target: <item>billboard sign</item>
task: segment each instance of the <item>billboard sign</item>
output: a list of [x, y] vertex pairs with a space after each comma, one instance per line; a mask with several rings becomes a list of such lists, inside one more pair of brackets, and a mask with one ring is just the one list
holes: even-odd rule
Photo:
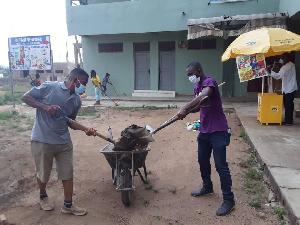
[[249, 0], [210, 0], [210, 3], [226, 3], [231, 2], [246, 1], [251, 1]]
[[9, 58], [11, 70], [51, 70], [52, 66], [51, 59], [51, 54], [50, 35], [45, 35], [43, 36], [39, 36], [17, 37], [13, 37], [8, 39], [9, 51]]
[[240, 82], [242, 82], [258, 78], [269, 75], [266, 71], [266, 64], [264, 54], [260, 53], [259, 54], [247, 55], [237, 56], [236, 60]]

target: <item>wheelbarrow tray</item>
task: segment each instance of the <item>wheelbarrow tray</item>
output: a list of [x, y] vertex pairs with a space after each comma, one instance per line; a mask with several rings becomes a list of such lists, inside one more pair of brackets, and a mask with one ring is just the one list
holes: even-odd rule
[[127, 162], [126, 164], [131, 170], [132, 155], [133, 157], [133, 161], [135, 169], [143, 167], [148, 153], [151, 149], [150, 146], [145, 147], [142, 149], [133, 149], [129, 151], [113, 151], [114, 145], [112, 144], [107, 144], [104, 148], [99, 151], [103, 153], [110, 166], [112, 169], [116, 169], [116, 160], [117, 156], [118, 158], [122, 157], [122, 161]]

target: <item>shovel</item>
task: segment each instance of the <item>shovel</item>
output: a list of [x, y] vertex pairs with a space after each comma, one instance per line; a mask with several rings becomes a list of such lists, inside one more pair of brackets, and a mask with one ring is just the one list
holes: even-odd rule
[[[67, 117], [61, 109], [58, 109], [56, 114], [54, 118], [53, 116], [54, 119], [63, 118], [65, 120], [69, 123], [75, 125], [79, 128], [81, 129], [79, 130], [85, 131], [89, 129], [85, 126], [81, 124], [76, 121], [71, 119], [72, 118]], [[105, 140], [114, 144], [115, 144], [115, 141], [110, 138], [107, 137], [97, 132], [95, 132], [95, 135]]]
[[[146, 130], [149, 130], [148, 135], [146, 135], [139, 138], [142, 139], [146, 142], [147, 141], [149, 142], [154, 141], [154, 140], [152, 136], [157, 132], [173, 123], [179, 119], [176, 117], [175, 117], [177, 114], [176, 115], [172, 116], [176, 118], [174, 118], [168, 121], [167, 121], [154, 130], [148, 125], [145, 126]], [[189, 110], [188, 110], [187, 114], [191, 113], [194, 110], [198, 108], [204, 108], [210, 106], [209, 96], [205, 96], [198, 104], [198, 105], [193, 108]], [[201, 104], [206, 101], [208, 101], [208, 104], [206, 105], [201, 105]]]

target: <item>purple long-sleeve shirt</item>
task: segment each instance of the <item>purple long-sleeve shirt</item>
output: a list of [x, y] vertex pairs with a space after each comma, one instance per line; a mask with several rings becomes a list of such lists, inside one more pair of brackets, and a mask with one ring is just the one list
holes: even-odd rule
[[200, 111], [200, 119], [201, 125], [199, 129], [200, 133], [212, 133], [218, 131], [227, 131], [228, 127], [227, 120], [225, 115], [223, 111], [221, 97], [218, 86], [215, 80], [211, 77], [206, 76], [206, 77], [197, 84], [195, 85], [194, 90], [194, 97], [196, 97], [202, 91], [204, 87], [211, 87], [214, 89], [213, 92], [209, 98], [210, 100], [210, 106], [205, 108], [201, 108]]

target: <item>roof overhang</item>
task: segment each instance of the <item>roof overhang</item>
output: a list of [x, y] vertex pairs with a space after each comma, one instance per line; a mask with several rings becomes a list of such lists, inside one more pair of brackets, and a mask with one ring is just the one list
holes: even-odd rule
[[194, 39], [199, 38], [205, 36], [215, 36], [222, 37], [226, 39], [231, 36], [238, 36], [249, 31], [261, 28], [261, 27], [276, 28], [281, 28], [286, 29], [286, 21], [288, 17], [288, 12], [278, 13], [258, 14], [246, 15], [226, 16], [206, 18], [194, 19], [189, 19], [187, 24], [188, 28], [188, 39]]

